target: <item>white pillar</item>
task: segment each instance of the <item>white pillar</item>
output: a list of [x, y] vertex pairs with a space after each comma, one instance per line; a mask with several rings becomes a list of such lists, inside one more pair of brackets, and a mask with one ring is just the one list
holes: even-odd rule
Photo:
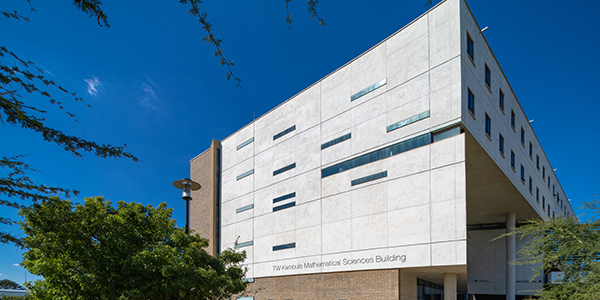
[[[507, 263], [506, 268], [506, 300], [515, 300], [516, 294], [516, 275], [514, 262], [516, 257], [516, 235], [512, 235], [507, 237], [506, 244], [506, 259]], [[515, 212], [509, 212], [506, 216], [506, 227], [507, 233], [513, 232], [516, 226], [516, 216]]]
[[451, 273], [444, 273], [444, 300], [456, 300], [457, 294], [457, 274]]

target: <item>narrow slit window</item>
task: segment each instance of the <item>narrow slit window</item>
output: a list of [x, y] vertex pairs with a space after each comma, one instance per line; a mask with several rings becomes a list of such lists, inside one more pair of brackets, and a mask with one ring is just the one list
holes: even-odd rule
[[521, 179], [524, 183], [525, 181], [525, 170], [522, 164], [520, 169], [521, 173], [520, 171], [521, 177]]
[[234, 246], [236, 247], [234, 248], [240, 248], [249, 246], [253, 245], [253, 241], [246, 241], [248, 242], [238, 243]]
[[285, 200], [293, 198], [296, 196], [296, 193], [294, 192], [287, 194], [273, 199], [273, 203], [276, 203]]
[[254, 141], [254, 137], [251, 138], [240, 144], [236, 147], [236, 150], [240, 150], [242, 148], [246, 146]]
[[537, 203], [541, 202], [539, 200], [539, 189], [540, 188], [536, 187], [536, 199]]
[[254, 169], [250, 170], [244, 173], [237, 176], [236, 179], [238, 181], [248, 176], [253, 174], [254, 173]]
[[472, 39], [468, 33], [467, 34], [467, 53], [470, 57], [473, 61], [474, 59], [474, 43]]
[[351, 101], [353, 101], [373, 91], [386, 84], [387, 83], [387, 79], [385, 77], [384, 79], [362, 90], [351, 96]]
[[387, 171], [383, 171], [378, 173], [367, 176], [353, 180], [351, 182], [351, 186], [352, 186], [364, 183], [382, 178], [388, 177], [386, 176], [388, 175]]
[[284, 172], [295, 168], [297, 164], [293, 163], [289, 165], [274, 171], [273, 174], [273, 176], [275, 176]]
[[296, 128], [296, 126], [294, 125], [289, 128], [288, 128], [281, 132], [273, 136], [273, 140], [275, 140], [282, 137], [283, 136], [295, 130]]
[[295, 243], [288, 243], [290, 244], [285, 244], [274, 246], [273, 247], [273, 251], [283, 250], [284, 249], [295, 248]]
[[236, 213], [240, 213], [248, 210], [253, 209], [254, 205], [255, 204], [249, 204], [251, 205], [247, 205], [240, 208], [236, 209]]
[[504, 154], [504, 138], [501, 133], [500, 135], [499, 133], [499, 151], [503, 156]]
[[475, 97], [473, 93], [472, 93], [470, 89], [468, 91], [468, 110], [474, 117], [475, 113], [474, 111], [475, 101]]
[[515, 167], [515, 155], [513, 151], [511, 149], [511, 167], [514, 171]]
[[321, 145], [321, 150], [323, 150], [334, 145], [342, 142], [351, 138], [351, 133], [349, 133], [347, 134], [342, 136], [325, 143]]
[[504, 94], [502, 90], [503, 89], [499, 89], [499, 106], [502, 110], [503, 112], [504, 108]]
[[485, 117], [485, 132], [487, 135], [487, 136], [491, 138], [491, 119], [486, 112]]
[[279, 206], [273, 207], [273, 212], [274, 212], [288, 208], [295, 206], [295, 201], [293, 202], [287, 203]]
[[386, 127], [387, 132], [391, 132], [392, 131], [408, 125], [424, 119], [429, 117], [430, 115], [430, 111], [428, 110], [426, 111], [408, 118], [388, 126]]
[[488, 87], [491, 88], [491, 72], [489, 68], [486, 63], [485, 68], [485, 82]]
[[511, 110], [511, 126], [514, 131], [515, 129], [516, 116], [513, 110]]
[[522, 126], [521, 128], [521, 143], [523, 146], [524, 148], [525, 144], [525, 132]]
[[539, 155], [536, 155], [536, 167], [538, 170], [539, 172], [540, 168], [540, 160]]

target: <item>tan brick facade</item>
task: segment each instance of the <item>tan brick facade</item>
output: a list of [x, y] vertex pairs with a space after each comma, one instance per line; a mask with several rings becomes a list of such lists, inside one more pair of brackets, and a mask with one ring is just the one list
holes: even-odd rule
[[219, 166], [219, 153], [221, 145], [219, 141], [213, 140], [210, 148], [190, 161], [191, 169], [191, 179], [197, 182], [201, 185], [201, 190], [191, 192], [193, 199], [190, 204], [190, 228], [204, 238], [208, 238], [210, 242], [207, 252], [213, 256], [217, 251], [217, 236], [218, 220], [217, 213], [218, 189], [217, 174]]
[[367, 299], [396, 300], [400, 299], [400, 270], [396, 269], [390, 270], [377, 270], [331, 273], [299, 275], [263, 278], [258, 278], [248, 287], [248, 296], [254, 296], [254, 300], [285, 300], [289, 299], [298, 300], [310, 300], [314, 299], [331, 300], [336, 300], [343, 299], [350, 300]]

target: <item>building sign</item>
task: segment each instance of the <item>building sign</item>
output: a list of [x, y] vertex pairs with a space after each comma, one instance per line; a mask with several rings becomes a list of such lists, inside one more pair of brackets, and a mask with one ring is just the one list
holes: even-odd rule
[[376, 255], [376, 256], [360, 258], [345, 258], [337, 260], [319, 261], [310, 261], [302, 263], [293, 264], [289, 265], [273, 265], [273, 271], [284, 271], [306, 269], [318, 268], [320, 267], [325, 268], [329, 268], [343, 266], [357, 265], [376, 264], [392, 262], [399, 262], [403, 263], [406, 262], [406, 255]]

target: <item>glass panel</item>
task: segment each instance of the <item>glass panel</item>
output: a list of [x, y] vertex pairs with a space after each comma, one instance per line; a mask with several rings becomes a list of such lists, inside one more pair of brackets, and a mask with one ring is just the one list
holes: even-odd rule
[[275, 140], [281, 137], [290, 132], [294, 131], [296, 129], [294, 124], [294, 126], [291, 127], [273, 136], [273, 140]]
[[247, 210], [251, 209], [255, 206], [252, 204], [236, 209], [236, 213], [240, 213]]
[[353, 101], [357, 99], [362, 96], [363, 96], [376, 89], [386, 84], [387, 83], [387, 79], [385, 77], [384, 79], [366, 88], [351, 96], [351, 101]]
[[291, 202], [289, 203], [275, 207], [273, 208], [273, 212], [274, 212], [291, 207], [295, 206], [295, 202]]
[[421, 113], [413, 116], [388, 126], [387, 127], [387, 132], [393, 131], [394, 130], [405, 126], [421, 120], [429, 117], [430, 115], [430, 111], [428, 110], [426, 111]]
[[378, 173], [367, 176], [353, 180], [351, 182], [351, 186], [357, 185], [360, 184], [371, 181], [382, 178], [387, 177], [387, 171], [383, 171]]
[[433, 143], [438, 142], [444, 139], [452, 137], [460, 134], [460, 128], [459, 126], [455, 126], [455, 127], [441, 131], [433, 133]]
[[236, 179], [236, 180], [240, 181], [239, 180], [252, 174], [253, 174], [254, 170], [252, 170], [254, 169], [250, 170], [242, 174], [237, 176]]
[[296, 196], [296, 193], [294, 192], [292, 193], [278, 197], [273, 199], [273, 203], [279, 202], [284, 200], [292, 198]]
[[273, 173], [273, 177], [274, 176], [289, 170], [295, 168], [296, 164], [294, 163], [277, 170], [276, 169]]
[[336, 144], [351, 138], [351, 133], [349, 133], [345, 135], [325, 143], [321, 145], [321, 150], [325, 149]]
[[237, 146], [237, 150], [238, 150], [251, 143], [254, 141], [254, 137], [253, 137], [248, 140], [242, 143]]
[[236, 246], [236, 248], [240, 248], [248, 246], [253, 245], [253, 241], [247, 241], [249, 242], [245, 242], [236, 244], [235, 248]]
[[273, 246], [273, 251], [282, 250], [282, 249], [295, 248], [295, 243], [288, 243], [290, 244], [286, 244], [275, 246]]

